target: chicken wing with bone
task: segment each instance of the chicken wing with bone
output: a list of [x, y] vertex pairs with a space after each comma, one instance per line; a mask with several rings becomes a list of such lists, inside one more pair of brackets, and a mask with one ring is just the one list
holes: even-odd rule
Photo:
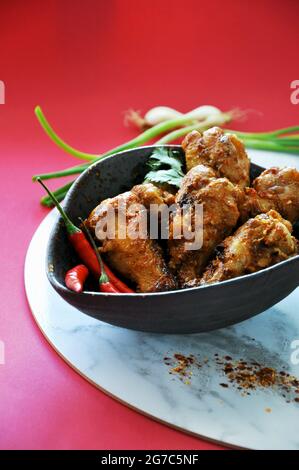
[[149, 183], [144, 183], [139, 185], [134, 186], [131, 191], [139, 197], [143, 205], [148, 209], [149, 209], [152, 204], [160, 205], [165, 204], [169, 206], [175, 203], [175, 191], [174, 187], [167, 186], [166, 184], [160, 185]]
[[[204, 269], [215, 248], [224, 238], [230, 234], [237, 223], [239, 217], [238, 200], [240, 194], [240, 190], [226, 178], [218, 178], [216, 173], [212, 168], [203, 165], [199, 165], [192, 168], [183, 179], [181, 187], [176, 196], [177, 211], [174, 212], [170, 224], [170, 238], [168, 244], [170, 258], [169, 266], [177, 275], [181, 287], [191, 287], [197, 285]], [[190, 239], [183, 236], [179, 239], [174, 237], [174, 233], [177, 225], [182, 225], [182, 209], [187, 209], [191, 211], [190, 224], [191, 232], [195, 231], [195, 224], [194, 217], [196, 204], [202, 204], [203, 210], [202, 229], [202, 245], [200, 249], [190, 250], [188, 246]]]
[[201, 164], [211, 167], [216, 173], [217, 177], [225, 177], [233, 183], [242, 188], [249, 186], [250, 180], [250, 161], [246, 152], [243, 144], [234, 134], [226, 133], [221, 129], [217, 127], [213, 127], [201, 133], [195, 130], [188, 134], [184, 139], [182, 144], [186, 157], [186, 166], [188, 171], [196, 165]]
[[[172, 290], [176, 288], [176, 282], [169, 270], [163, 256], [162, 250], [157, 241], [149, 239], [146, 227], [141, 225], [147, 218], [147, 204], [166, 202], [171, 195], [150, 184], [135, 186], [132, 190], [101, 202], [91, 213], [86, 222], [88, 227], [102, 242], [101, 250], [112, 269], [133, 282], [136, 286], [137, 292], [154, 292]], [[110, 209], [115, 215], [114, 225], [116, 231], [110, 235], [105, 224]], [[134, 238], [137, 229], [143, 232], [143, 238]]]
[[200, 283], [201, 285], [218, 282], [255, 272], [287, 259], [298, 254], [298, 241], [291, 235], [292, 227], [290, 222], [282, 218], [278, 212], [271, 210], [267, 213], [258, 215], [254, 218], [250, 219], [243, 225], [231, 236], [225, 239], [221, 245], [217, 248], [218, 254], [216, 258], [208, 267], [204, 273]]
[[272, 209], [277, 210], [284, 217], [292, 222], [294, 222], [299, 219], [299, 171], [293, 168], [271, 168], [263, 172], [259, 177], [254, 180], [251, 188], [248, 187], [250, 183], [250, 161], [247, 155], [243, 144], [235, 135], [228, 133], [217, 127], [214, 127], [203, 132], [202, 134], [197, 131], [193, 131], [186, 136], [181, 145], [185, 151], [187, 171], [199, 164], [207, 165], [215, 170], [217, 176], [223, 176], [227, 178], [233, 183], [244, 189], [244, 195], [240, 203], [241, 221], [245, 222], [248, 218], [253, 217], [260, 213], [264, 213]]
[[249, 217], [253, 217], [258, 214], [266, 212], [272, 209], [276, 210], [285, 218], [293, 223], [299, 219], [299, 171], [294, 168], [280, 168], [274, 167], [264, 171], [262, 174], [253, 181], [252, 188], [246, 188], [240, 206], [241, 220], [246, 221]]

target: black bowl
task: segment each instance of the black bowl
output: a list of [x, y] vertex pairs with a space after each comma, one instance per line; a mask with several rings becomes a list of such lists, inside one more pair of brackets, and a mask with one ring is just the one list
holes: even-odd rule
[[[290, 259], [258, 272], [217, 284], [169, 292], [146, 294], [105, 294], [94, 291], [77, 294], [67, 289], [64, 284], [65, 272], [79, 262], [67, 239], [64, 225], [59, 218], [50, 237], [47, 256], [47, 273], [50, 283], [62, 298], [82, 312], [104, 322], [130, 329], [158, 333], [197, 333], [225, 327], [245, 320], [266, 310], [290, 294], [299, 285], [299, 256]], [[141, 183], [146, 172], [146, 163], [155, 146], [150, 146], [127, 151], [115, 155], [93, 165], [80, 176], [70, 191], [65, 201], [65, 210], [76, 224], [79, 216], [85, 218], [96, 205], [105, 198], [114, 196], [129, 189], [135, 184]], [[251, 177], [255, 178], [265, 169], [251, 163]], [[170, 146], [180, 150], [181, 146]]]

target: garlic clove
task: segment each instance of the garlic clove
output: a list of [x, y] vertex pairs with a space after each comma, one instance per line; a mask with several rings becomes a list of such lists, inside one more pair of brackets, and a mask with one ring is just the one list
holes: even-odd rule
[[145, 114], [144, 119], [148, 126], [153, 126], [160, 123], [180, 117], [185, 116], [189, 117], [197, 121], [201, 121], [215, 115], [221, 113], [220, 109], [214, 106], [208, 105], [203, 105], [192, 110], [185, 114], [178, 111], [172, 108], [165, 106], [161, 106], [155, 107], [151, 109]]
[[163, 106], [157, 106], [159, 107], [155, 107], [150, 110], [145, 114], [144, 118], [146, 122], [149, 126], [153, 126], [162, 122], [173, 119], [183, 116], [183, 114], [169, 107]]
[[214, 115], [221, 113], [220, 109], [210, 105], [203, 105], [185, 114], [188, 117], [190, 117], [200, 121]]

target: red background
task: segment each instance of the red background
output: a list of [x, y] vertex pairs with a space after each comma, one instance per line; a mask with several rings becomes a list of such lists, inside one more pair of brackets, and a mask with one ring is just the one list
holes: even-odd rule
[[226, 1], [98, 0], [59, 0], [37, 1], [0, 0], [0, 79], [6, 83], [6, 104], [0, 106], [1, 229], [0, 234], [0, 338], [6, 345], [6, 365], [0, 365], [0, 448], [123, 448], [204, 449], [218, 447], [168, 428], [122, 406], [90, 385], [68, 367], [53, 351], [42, 336], [32, 319], [25, 297], [23, 283], [23, 262], [28, 244], [35, 230], [48, 211], [38, 205], [41, 189], [30, 182], [32, 174], [70, 166], [77, 162], [52, 145], [39, 127], [33, 115], [34, 105], [40, 104], [57, 131], [70, 143], [83, 150], [99, 153], [127, 140], [135, 132], [123, 126], [123, 112], [129, 108], [145, 111], [152, 106], [166, 104], [185, 112], [201, 104], [213, 104], [225, 109], [237, 107], [259, 111], [250, 113], [246, 122], [237, 124], [239, 129], [264, 130], [298, 123], [299, 106], [290, 103], [290, 81], [299, 79], [298, 60], [298, 31], [299, 3], [295, 0]]

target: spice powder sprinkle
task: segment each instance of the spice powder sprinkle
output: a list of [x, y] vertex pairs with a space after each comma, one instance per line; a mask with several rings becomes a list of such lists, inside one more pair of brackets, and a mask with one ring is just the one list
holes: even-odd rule
[[169, 374], [175, 375], [184, 383], [189, 385], [195, 372], [204, 367], [210, 367], [208, 362], [213, 361], [217, 370], [226, 377], [227, 383], [222, 381], [218, 384], [223, 388], [233, 387], [242, 393], [242, 395], [250, 395], [250, 392], [260, 389], [274, 389], [278, 390], [281, 396], [286, 399], [287, 403], [294, 402], [299, 403], [299, 379], [284, 370], [278, 371], [270, 366], [262, 365], [256, 361], [246, 361], [242, 359], [235, 360], [230, 356], [227, 355], [222, 357], [216, 352], [212, 360], [205, 358], [202, 360], [192, 354], [186, 356], [180, 353], [176, 353], [169, 357], [165, 357], [164, 362], [169, 368]]

